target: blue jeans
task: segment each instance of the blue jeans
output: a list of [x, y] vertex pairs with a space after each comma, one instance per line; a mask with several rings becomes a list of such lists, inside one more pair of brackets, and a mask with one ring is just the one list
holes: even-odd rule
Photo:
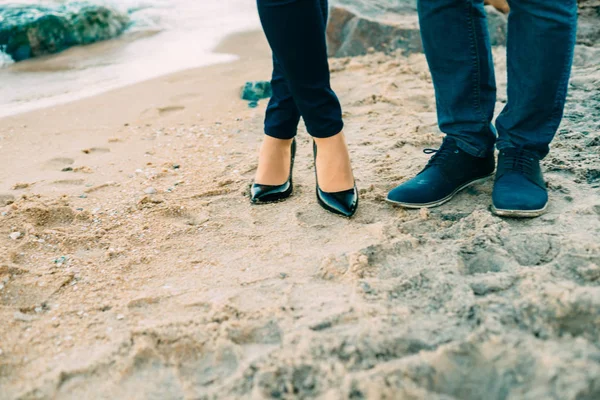
[[322, 138], [333, 136], [342, 131], [343, 127], [341, 106], [330, 85], [330, 76], [327, 55], [325, 34], [328, 15], [328, 0], [257, 0], [259, 14], [264, 31], [273, 53], [272, 97], [267, 108], [265, 122], [265, 134], [280, 139], [290, 139], [295, 136], [300, 117], [304, 119], [307, 130], [313, 137]]
[[507, 60], [508, 70], [508, 102], [496, 121], [496, 129], [492, 124], [496, 95], [494, 68], [483, 0], [419, 0], [418, 8], [423, 44], [435, 87], [438, 121], [441, 131], [455, 139], [461, 149], [474, 156], [483, 156], [492, 150], [498, 134], [497, 149], [513, 147], [530, 149], [543, 159], [548, 153], [550, 144], [562, 119], [576, 36], [577, 14], [577, 0], [509, 0], [511, 9], [508, 19]]

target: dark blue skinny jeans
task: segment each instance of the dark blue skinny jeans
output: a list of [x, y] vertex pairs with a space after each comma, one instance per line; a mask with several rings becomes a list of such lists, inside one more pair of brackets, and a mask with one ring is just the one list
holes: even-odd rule
[[257, 0], [259, 14], [264, 31], [273, 53], [273, 66], [272, 83], [273, 95], [267, 108], [265, 122], [265, 134], [280, 139], [290, 139], [295, 136], [301, 116], [310, 135], [319, 138], [331, 137], [342, 131], [343, 127], [341, 106], [337, 97], [331, 88], [325, 36], [328, 13], [328, 0]]
[[576, 36], [577, 0], [509, 0], [511, 9], [508, 19], [507, 62], [508, 68], [508, 102], [497, 119], [495, 130], [492, 124], [496, 99], [496, 83], [483, 0], [419, 0], [418, 7], [423, 44], [435, 88], [438, 119], [440, 130], [457, 141], [461, 149], [475, 156], [483, 156], [493, 149], [495, 142], [498, 149], [513, 147], [530, 149], [543, 159], [549, 151], [549, 146], [562, 119]]

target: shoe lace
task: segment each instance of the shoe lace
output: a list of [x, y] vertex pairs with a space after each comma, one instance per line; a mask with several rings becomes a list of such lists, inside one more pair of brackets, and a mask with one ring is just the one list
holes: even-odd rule
[[458, 147], [451, 145], [446, 141], [444, 141], [439, 149], [425, 148], [422, 152], [428, 155], [433, 154], [425, 168], [428, 168], [435, 165], [444, 165], [451, 156], [459, 153]]
[[535, 173], [536, 159], [530, 152], [524, 149], [520, 148], [518, 149], [510, 150], [506, 151], [504, 156], [505, 160], [505, 166], [504, 166], [506, 170], [521, 173], [527, 176], [531, 176]]

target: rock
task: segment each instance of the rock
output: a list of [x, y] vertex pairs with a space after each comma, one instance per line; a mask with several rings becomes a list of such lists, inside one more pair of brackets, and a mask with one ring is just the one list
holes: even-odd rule
[[503, 13], [499, 11], [493, 6], [490, 5], [485, 7], [487, 14], [488, 29], [490, 34], [490, 42], [492, 46], [502, 46], [506, 45], [507, 38], [508, 24], [508, 20], [507, 16]]
[[[390, 52], [400, 50], [405, 55], [423, 51], [416, 8], [416, 1], [412, 0], [391, 1], [387, 0], [368, 1], [364, 0], [347, 0], [339, 1], [331, 8], [327, 34], [329, 56], [342, 57], [365, 55], [372, 49], [376, 51]], [[486, 6], [491, 41], [492, 45], [502, 45], [506, 44], [507, 16], [492, 6]]]
[[241, 98], [248, 101], [252, 102], [256, 102], [259, 100], [269, 98], [272, 96], [272, 90], [270, 82], [266, 81], [251, 81], [246, 83], [242, 89], [241, 94]]
[[157, 192], [157, 190], [156, 189], [152, 187], [149, 187], [144, 190], [144, 193], [151, 195], [152, 194], [156, 194]]
[[0, 36], [0, 47], [16, 61], [58, 52], [76, 45], [83, 45], [113, 38], [121, 34], [129, 25], [129, 16], [108, 7], [81, 2], [69, 2], [61, 5], [26, 5], [22, 4], [6, 5], [0, 8]]
[[[422, 45], [419, 28], [416, 7], [392, 12], [388, 9], [383, 9], [377, 4], [359, 1], [352, 5], [346, 4], [335, 5], [331, 8], [329, 23], [327, 29], [328, 51], [331, 57], [342, 57], [362, 55], [367, 54], [371, 48], [377, 51], [390, 52], [399, 49], [405, 54], [422, 52]], [[406, 4], [406, 0], [399, 3]]]
[[21, 233], [19, 232], [14, 232], [9, 235], [9, 236], [12, 240], [16, 240], [20, 238], [21, 237]]

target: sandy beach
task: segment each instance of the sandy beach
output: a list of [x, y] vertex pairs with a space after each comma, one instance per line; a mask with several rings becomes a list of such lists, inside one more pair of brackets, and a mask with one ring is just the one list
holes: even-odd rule
[[[499, 219], [490, 212], [492, 181], [472, 188], [438, 209], [407, 211], [385, 203], [386, 192], [419, 171], [428, 159], [421, 149], [440, 145], [442, 136], [437, 127], [432, 84], [424, 56], [375, 53], [360, 57], [331, 59], [333, 86], [342, 101], [349, 144], [362, 204], [352, 221], [327, 213], [316, 204], [310, 138], [302, 127], [294, 176], [297, 191], [291, 199], [281, 204], [250, 206], [246, 192], [254, 174], [266, 101], [251, 109], [238, 96], [244, 82], [270, 78], [270, 52], [261, 31], [230, 36], [218, 51], [240, 55], [239, 61], [176, 73], [71, 103], [0, 119], [0, 399], [305, 399], [599, 399], [600, 393], [600, 114], [598, 47], [578, 46], [566, 115], [549, 157], [544, 160], [551, 201], [549, 212], [537, 220]], [[499, 88], [498, 112], [506, 100], [505, 48], [494, 49]]]

